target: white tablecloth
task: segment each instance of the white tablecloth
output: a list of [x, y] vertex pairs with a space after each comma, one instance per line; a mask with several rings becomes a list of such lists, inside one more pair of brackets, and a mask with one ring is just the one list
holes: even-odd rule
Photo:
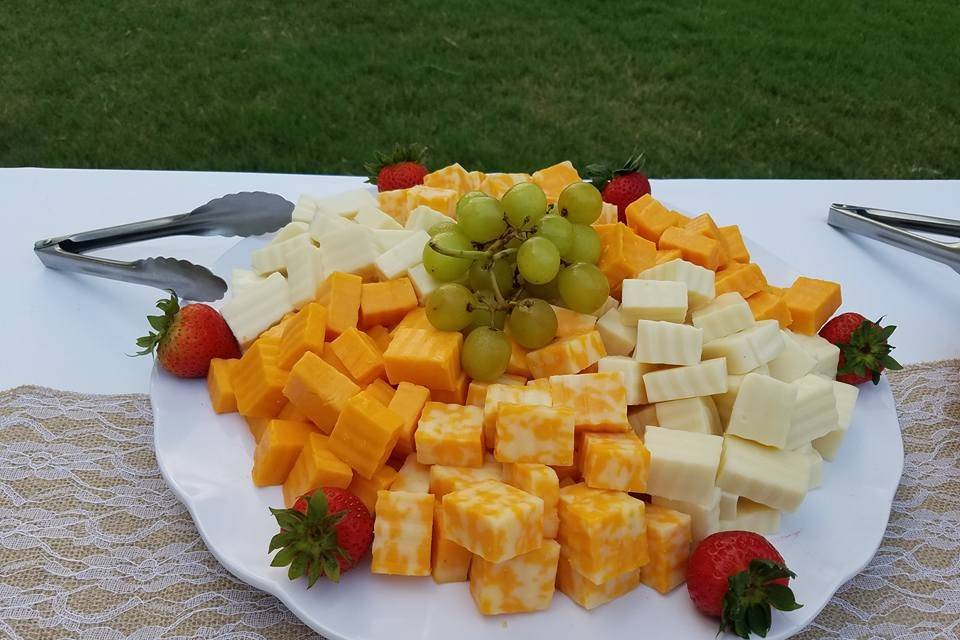
[[[265, 189], [294, 200], [301, 191], [324, 195], [362, 182], [352, 177], [226, 173], [24, 169], [0, 169], [0, 220], [4, 227], [0, 265], [2, 322], [0, 326], [0, 389], [28, 383], [92, 393], [146, 392], [151, 359], [127, 357], [135, 351], [135, 339], [147, 329], [145, 318], [162, 292], [154, 289], [44, 269], [31, 250], [38, 239], [187, 211], [215, 197], [237, 191]], [[886, 314], [888, 322], [898, 325], [895, 356], [905, 363], [959, 357], [960, 276], [947, 267], [865, 239], [844, 234], [825, 225], [830, 202], [844, 202], [933, 215], [960, 217], [960, 181], [653, 180], [653, 195], [688, 213], [710, 212], [721, 224], [739, 223], [750, 237], [807, 275], [842, 281], [845, 310], [856, 310], [871, 318]], [[187, 259], [208, 266], [237, 239], [183, 237], [113, 249], [102, 254], [123, 259], [163, 255]]]

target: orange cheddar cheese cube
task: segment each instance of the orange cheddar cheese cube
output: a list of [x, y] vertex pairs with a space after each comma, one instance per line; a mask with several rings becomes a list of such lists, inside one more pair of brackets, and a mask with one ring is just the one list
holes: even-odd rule
[[739, 292], [745, 299], [762, 290], [766, 285], [766, 279], [758, 264], [752, 263], [742, 264], [744, 263], [735, 262], [725, 268], [717, 272], [715, 280], [715, 291], [717, 296], [734, 291]]
[[763, 290], [779, 297], [783, 297], [786, 293], [788, 289], [786, 288], [778, 287], [768, 284]]
[[625, 212], [627, 224], [635, 233], [653, 243], [657, 243], [665, 230], [672, 226], [676, 226], [678, 222], [678, 216], [676, 212], [669, 210], [658, 201], [652, 198], [650, 194], [646, 194], [627, 206]]
[[719, 248], [719, 259], [720, 265], [726, 265], [732, 261], [727, 244], [726, 238], [720, 231], [712, 217], [706, 212], [687, 221], [683, 226], [685, 230], [702, 235], [717, 241]]
[[563, 338], [592, 331], [596, 326], [598, 320], [597, 316], [586, 314], [582, 314], [567, 308], [551, 305], [554, 311], [557, 319], [557, 323], [556, 338]]
[[283, 485], [284, 502], [287, 508], [292, 508], [297, 499], [307, 493], [321, 487], [328, 487], [348, 488], [353, 478], [353, 473], [350, 467], [337, 458], [327, 447], [327, 437], [315, 432], [309, 434], [297, 459], [290, 471]]
[[406, 457], [395, 478], [390, 488], [395, 491], [403, 491], [417, 493], [430, 493], [431, 471], [431, 467], [419, 463], [416, 459], [416, 453], [410, 453]]
[[333, 350], [329, 342], [324, 345], [323, 351], [319, 355], [323, 360], [349, 379], [353, 380], [349, 371]]
[[351, 380], [315, 354], [308, 352], [301, 357], [291, 370], [283, 392], [290, 402], [306, 415], [322, 432], [330, 434], [347, 400], [360, 392], [360, 388]]
[[834, 282], [809, 278], [801, 276], [797, 278], [784, 295], [784, 299], [790, 312], [792, 320], [789, 328], [795, 332], [807, 335], [811, 335], [817, 332], [820, 328], [836, 311], [840, 307], [842, 300], [840, 285]]
[[639, 572], [635, 570], [620, 574], [600, 584], [596, 584], [585, 577], [573, 568], [565, 554], [561, 553], [557, 575], [557, 589], [583, 608], [590, 610], [615, 599], [631, 591], [640, 585]]
[[488, 386], [483, 410], [484, 416], [484, 444], [490, 449], [495, 445], [497, 420], [500, 404], [508, 404], [546, 406], [551, 406], [552, 398], [549, 391], [519, 385], [494, 383]]
[[431, 398], [435, 401], [450, 404], [464, 405], [466, 402], [470, 381], [465, 372], [461, 371], [460, 375], [453, 390], [449, 390], [435, 389], [431, 391]]
[[719, 227], [719, 231], [726, 242], [730, 258], [735, 262], [746, 263], [750, 262], [750, 255], [738, 226], [736, 225], [728, 225], [730, 226]]
[[388, 406], [397, 391], [382, 379], [377, 378], [364, 389], [367, 392], [378, 401], [385, 406]]
[[672, 212], [677, 215], [677, 222], [675, 226], [682, 227], [691, 221], [692, 218], [681, 213], [677, 211]]
[[449, 493], [483, 482], [491, 480], [501, 480], [503, 476], [502, 464], [493, 460], [486, 459], [481, 467], [457, 467], [441, 465], [433, 465], [429, 467], [429, 492], [441, 499]]
[[503, 482], [541, 498], [544, 503], [543, 537], [549, 539], [556, 539], [559, 523], [558, 509], [559, 497], [559, 478], [555, 470], [547, 465], [527, 463], [504, 464], [503, 473]]
[[506, 371], [506, 374], [530, 378], [531, 373], [527, 361], [527, 354], [530, 352], [510, 337], [511, 349], [511, 354]]
[[619, 221], [619, 210], [617, 205], [603, 201], [600, 216], [592, 223], [593, 225], [604, 224], [613, 224]]
[[316, 303], [310, 303], [294, 315], [292, 319], [285, 325], [279, 345], [278, 365], [283, 369], [287, 370], [291, 369], [305, 352], [310, 351], [319, 355], [323, 352], [326, 333], [327, 311], [325, 307]]
[[283, 390], [288, 374], [278, 366], [279, 340], [261, 338], [256, 340], [241, 358], [239, 364], [235, 366], [232, 379], [238, 410], [242, 415], [249, 417], [274, 417], [285, 405]]
[[470, 191], [479, 188], [479, 183], [474, 184], [476, 181], [474, 176], [458, 163], [455, 163], [429, 173], [423, 177], [423, 185], [434, 188], [441, 189], [454, 190], [461, 196]]
[[687, 564], [690, 552], [691, 539], [691, 515], [654, 505], [647, 505], [646, 510], [647, 542], [650, 561], [640, 570], [640, 578], [643, 583], [664, 595], [686, 581]]
[[392, 398], [387, 406], [392, 411], [400, 417], [402, 422], [394, 452], [400, 455], [407, 455], [415, 450], [415, 432], [424, 406], [430, 399], [430, 390], [425, 387], [407, 382], [400, 382]]
[[384, 360], [387, 377], [391, 384], [396, 385], [404, 381], [439, 390], [455, 390], [460, 380], [461, 368], [460, 359], [463, 337], [460, 332], [431, 331], [416, 329], [403, 329], [396, 332], [384, 356]]
[[[250, 432], [254, 438], [255, 442], [259, 442], [263, 433], [273, 418], [257, 417], [244, 417]], [[288, 419], [290, 418], [278, 417], [278, 419]], [[307, 420], [296, 420], [295, 421], [304, 422]]]
[[355, 327], [348, 329], [330, 343], [330, 349], [338, 358], [354, 381], [361, 386], [366, 386], [384, 374], [384, 357], [371, 338]]
[[566, 465], [573, 463], [575, 421], [573, 411], [565, 408], [519, 404], [501, 403], [497, 411], [494, 456], [497, 461], [511, 463], [532, 463]]
[[521, 182], [531, 182], [533, 177], [528, 174], [522, 173], [486, 173], [479, 186], [479, 190], [486, 194], [499, 199], [513, 186]]
[[442, 500], [443, 515], [447, 538], [489, 562], [502, 562], [538, 548], [542, 542], [543, 500], [502, 482], [491, 480], [483, 482], [446, 494]]
[[240, 363], [240, 359], [229, 359], [213, 358], [210, 362], [207, 378], [207, 386], [212, 408], [218, 414], [233, 412], [237, 411], [237, 400], [233, 384], [233, 376]]
[[706, 236], [677, 227], [668, 227], [661, 236], [658, 245], [659, 250], [665, 250], [676, 249], [680, 251], [684, 260], [715, 271], [721, 264], [721, 251], [719, 242]]
[[456, 205], [460, 195], [458, 192], [452, 189], [437, 188], [421, 185], [419, 185], [411, 189], [412, 197], [412, 201], [410, 205], [410, 211], [418, 206], [426, 206], [455, 219], [456, 211]]
[[470, 571], [470, 592], [478, 611], [484, 615], [493, 615], [539, 611], [549, 608], [554, 594], [558, 562], [560, 554], [560, 545], [552, 540], [546, 540], [539, 548], [502, 562], [490, 562], [480, 557], [475, 558]]
[[576, 169], [570, 161], [565, 161], [534, 172], [531, 178], [532, 182], [538, 185], [543, 191], [549, 203], [555, 203], [563, 189], [572, 183], [582, 181]]
[[682, 259], [682, 252], [677, 249], [669, 249], [667, 250], [658, 250], [656, 257], [655, 264], [658, 265], [675, 260]]
[[609, 432], [624, 432], [630, 430], [627, 414], [626, 391], [622, 372], [606, 372], [586, 374], [550, 376], [552, 403], [554, 407], [564, 407], [574, 412], [577, 432], [584, 431]]
[[275, 341], [280, 339], [287, 324], [294, 317], [294, 313], [289, 312], [283, 316], [280, 321], [262, 333], [260, 336]]
[[642, 493], [646, 491], [650, 462], [650, 453], [636, 435], [632, 432], [622, 434], [586, 433], [582, 447], [582, 470], [584, 482], [591, 488], [615, 490]]
[[430, 322], [426, 315], [426, 311], [424, 307], [418, 307], [408, 312], [404, 317], [390, 332], [392, 336], [402, 329], [419, 329], [431, 331], [438, 331]]
[[258, 487], [283, 484], [308, 438], [316, 430], [308, 423], [274, 419], [268, 422], [255, 448], [252, 475], [253, 482]]
[[649, 561], [647, 546], [645, 512], [645, 503], [622, 492], [588, 488], [584, 483], [561, 487], [559, 507], [560, 525], [558, 539], [573, 568], [582, 575], [595, 584], [600, 585], [626, 572], [638, 570]]
[[517, 386], [524, 386], [527, 381], [524, 377], [510, 374], [504, 374], [492, 383], [483, 382], [474, 380], [469, 382], [467, 396], [465, 402], [467, 404], [484, 408], [486, 397], [488, 387], [492, 384], [501, 384]]
[[392, 339], [390, 332], [387, 328], [381, 325], [376, 325], [364, 331], [374, 342], [381, 351], [385, 351], [387, 347]]
[[597, 264], [609, 282], [611, 292], [619, 291], [623, 280], [634, 276], [640, 272], [656, 265], [657, 245], [639, 235], [622, 223], [607, 225], [598, 225], [594, 227], [601, 239], [601, 254]]
[[782, 329], [789, 327], [792, 321], [792, 317], [789, 309], [783, 297], [768, 292], [764, 290], [751, 295], [747, 300], [749, 306], [756, 321], [771, 319], [777, 320]]
[[363, 283], [361, 290], [360, 315], [360, 327], [367, 329], [379, 325], [393, 325], [401, 321], [407, 313], [418, 306], [418, 300], [414, 289], [409, 279], [405, 277], [383, 282]]
[[328, 444], [331, 451], [363, 477], [369, 479], [382, 468], [393, 450], [397, 440], [402, 421], [398, 415], [371, 398], [358, 395], [346, 401], [333, 429]]
[[436, 464], [459, 467], [482, 467], [484, 455], [483, 436], [483, 411], [477, 407], [435, 402], [427, 402], [424, 407], [415, 434], [417, 458], [421, 464]]
[[309, 418], [303, 412], [290, 402], [287, 403], [282, 410], [277, 414], [277, 418], [281, 419], [301, 421], [309, 421]]
[[548, 378], [554, 375], [575, 374], [597, 363], [603, 357], [607, 355], [603, 341], [598, 331], [592, 331], [562, 339], [540, 349], [528, 352], [526, 359], [532, 378]]
[[372, 478], [366, 479], [358, 474], [354, 475], [351, 482], [347, 488], [362, 501], [371, 514], [375, 514], [376, 503], [378, 498], [379, 491], [390, 490], [398, 475], [398, 471], [389, 466], [384, 466], [374, 474]]
[[443, 511], [439, 507], [434, 510], [431, 562], [432, 566], [432, 576], [435, 582], [439, 584], [458, 582], [467, 582], [473, 554], [462, 547], [446, 538], [443, 523]]
[[327, 339], [333, 339], [351, 327], [356, 327], [358, 323], [363, 281], [359, 275], [340, 272], [335, 272], [328, 276], [319, 289], [317, 297], [317, 302], [327, 307], [327, 322], [326, 327]]
[[433, 495], [400, 491], [379, 491], [376, 506], [376, 518], [374, 524], [371, 571], [376, 574], [416, 576], [426, 576], [431, 574], [431, 549], [435, 500]]

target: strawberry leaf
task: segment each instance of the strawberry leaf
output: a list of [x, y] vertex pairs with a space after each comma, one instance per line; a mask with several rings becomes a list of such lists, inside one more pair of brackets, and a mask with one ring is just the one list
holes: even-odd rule
[[335, 582], [340, 578], [340, 559], [349, 557], [339, 542], [336, 526], [347, 514], [346, 509], [330, 514], [327, 496], [323, 490], [316, 490], [307, 498], [305, 512], [294, 509], [269, 509], [282, 530], [270, 540], [268, 554], [277, 551], [271, 566], [285, 566], [289, 564], [288, 577], [293, 580], [305, 575], [309, 589], [322, 575]]
[[148, 323], [153, 330], [146, 335], [137, 339], [136, 344], [143, 350], [136, 352], [136, 356], [151, 354], [158, 348], [170, 329], [180, 309], [176, 294], [170, 289], [170, 298], [157, 300], [156, 307], [162, 311], [164, 315], [155, 315], [147, 316]]
[[742, 638], [749, 638], [751, 633], [765, 637], [772, 623], [771, 607], [784, 611], [792, 611], [802, 606], [796, 602], [792, 592], [788, 587], [772, 582], [785, 578], [795, 577], [794, 573], [780, 563], [757, 559], [752, 561], [747, 570], [728, 577], [728, 590], [724, 596], [720, 624], [720, 631], [730, 631]]

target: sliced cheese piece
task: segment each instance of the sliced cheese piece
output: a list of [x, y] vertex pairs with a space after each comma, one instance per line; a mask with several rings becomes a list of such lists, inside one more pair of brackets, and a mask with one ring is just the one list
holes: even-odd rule
[[357, 225], [347, 219], [334, 216], [316, 216], [311, 221], [309, 227], [309, 235], [316, 243], [324, 236], [338, 230], [345, 228], [351, 228]]
[[720, 530], [719, 523], [721, 492], [720, 488], [715, 488], [702, 503], [695, 503], [678, 500], [674, 500], [654, 495], [652, 499], [653, 504], [689, 515], [691, 519], [691, 536], [693, 544], [697, 544], [703, 539]]
[[686, 317], [688, 305], [688, 294], [685, 282], [627, 279], [622, 282], [621, 304], [619, 308], [621, 321], [630, 327], [640, 319], [651, 320], [660, 320], [678, 323], [683, 323]]
[[375, 206], [363, 207], [359, 209], [353, 219], [354, 223], [376, 230], [403, 230], [403, 227], [392, 217], [385, 213]]
[[730, 292], [717, 297], [706, 305], [691, 312], [691, 319], [694, 326], [703, 329], [704, 333], [703, 340], [707, 342], [733, 334], [753, 326], [755, 322], [752, 312], [746, 300], [737, 292]]
[[717, 485], [723, 490], [779, 510], [794, 511], [802, 502], [808, 489], [810, 477], [810, 463], [807, 456], [795, 451], [779, 450], [733, 436], [723, 437], [723, 453], [717, 475]]
[[301, 194], [292, 212], [291, 216], [292, 222], [301, 222], [309, 224], [315, 216], [317, 210], [316, 203], [316, 198], [307, 194]]
[[718, 436], [657, 427], [646, 429], [645, 444], [650, 453], [650, 469], [647, 492], [653, 495], [687, 502], [700, 503], [708, 501], [715, 491], [714, 481], [721, 458], [724, 439]]
[[375, 209], [378, 205], [377, 199], [368, 188], [364, 187], [346, 191], [333, 195], [314, 199], [317, 215], [335, 216], [345, 218], [354, 218], [361, 209]]
[[796, 449], [835, 430], [839, 423], [839, 417], [833, 384], [829, 380], [817, 375], [810, 374], [791, 384], [795, 385], [797, 392], [794, 409], [791, 415], [790, 429], [784, 446], [788, 449]]
[[614, 356], [628, 356], [634, 351], [637, 340], [637, 331], [635, 326], [631, 326], [621, 321], [621, 315], [617, 307], [611, 307], [598, 319], [597, 328], [607, 353]]
[[724, 393], [727, 389], [727, 370], [725, 358], [715, 358], [693, 365], [676, 367], [654, 371], [644, 374], [643, 379], [649, 402], [661, 402], [671, 400]]
[[405, 230], [419, 231], [429, 231], [433, 226], [442, 222], [454, 222], [456, 221], [444, 214], [429, 207], [421, 205], [412, 210], [404, 225]]
[[308, 223], [296, 220], [294, 220], [277, 231], [274, 235], [269, 244], [278, 244], [295, 236], [307, 233], [309, 229]]
[[821, 437], [814, 440], [812, 444], [825, 460], [832, 461], [835, 457], [845, 435], [852, 421], [853, 413], [858, 395], [859, 389], [855, 386], [832, 380], [838, 414], [838, 428]]
[[797, 398], [797, 386], [755, 372], [746, 375], [740, 384], [739, 391], [733, 406], [725, 433], [770, 446], [781, 449], [785, 447], [791, 427], [791, 418]]
[[619, 307], [619, 301], [615, 298], [609, 295], [606, 301], [597, 309], [590, 313], [600, 319], [603, 316], [611, 309], [615, 309]]
[[640, 272], [636, 277], [643, 280], [653, 280], [683, 282], [686, 286], [688, 294], [690, 307], [699, 308], [713, 300], [715, 296], [714, 284], [715, 280], [715, 272], [681, 259], [675, 259], [655, 266]]
[[320, 256], [321, 251], [310, 243], [296, 245], [289, 253], [287, 260], [287, 279], [290, 301], [294, 308], [298, 309], [315, 300], [318, 289], [324, 280], [323, 273], [323, 268]]
[[289, 257], [298, 247], [312, 245], [310, 238], [305, 234], [300, 234], [282, 242], [268, 245], [256, 250], [251, 253], [251, 265], [256, 273], [264, 275], [279, 271], [286, 272]]
[[656, 365], [642, 363], [632, 358], [625, 356], [606, 356], [597, 363], [598, 373], [613, 372], [620, 372], [623, 376], [624, 385], [626, 389], [627, 405], [636, 405], [648, 403], [642, 377], [644, 374], [657, 369]]
[[744, 374], [777, 357], [785, 349], [784, 339], [780, 332], [779, 325], [774, 319], [757, 323], [751, 328], [705, 343], [702, 350], [702, 358], [726, 358], [728, 372], [734, 374]]
[[231, 271], [230, 291], [233, 296], [239, 295], [250, 285], [265, 280], [264, 276], [255, 273], [251, 270], [235, 268]]
[[702, 396], [698, 397], [659, 402], [653, 405], [656, 413], [656, 424], [664, 428], [713, 435], [721, 435], [723, 431], [718, 411], [711, 396]]
[[419, 231], [380, 255], [374, 262], [377, 272], [382, 279], [387, 280], [395, 279], [408, 274], [410, 268], [422, 263], [423, 248], [429, 241], [429, 235], [423, 231]]
[[637, 361], [649, 364], [692, 365], [700, 362], [703, 343], [703, 329], [692, 326], [663, 321], [637, 320], [637, 330], [636, 345], [633, 356]]
[[793, 382], [814, 371], [817, 366], [817, 361], [812, 355], [802, 348], [794, 338], [792, 332], [783, 330], [781, 333], [784, 339], [784, 350], [775, 358], [768, 363], [771, 376], [785, 382]]
[[823, 375], [829, 378], [836, 378], [840, 352], [840, 348], [818, 335], [806, 335], [790, 331], [790, 335], [799, 346], [816, 360], [816, 365], [812, 372]]
[[550, 376], [550, 391], [553, 407], [563, 407], [574, 411], [577, 431], [622, 432], [630, 429], [627, 419], [627, 398], [623, 375], [619, 372], [570, 375]]
[[330, 274], [337, 272], [351, 273], [367, 278], [372, 277], [375, 273], [375, 262], [380, 254], [375, 241], [372, 230], [359, 225], [353, 225], [326, 234], [319, 238], [318, 242], [322, 250], [322, 261], [324, 272]]
[[240, 295], [236, 295], [222, 306], [221, 314], [240, 344], [248, 345], [262, 333], [281, 320], [283, 316], [293, 310], [286, 279], [280, 273], [273, 273], [262, 281], [248, 286]]

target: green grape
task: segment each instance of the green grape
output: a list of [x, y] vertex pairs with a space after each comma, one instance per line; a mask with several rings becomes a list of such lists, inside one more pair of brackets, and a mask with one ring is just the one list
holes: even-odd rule
[[514, 228], [524, 229], [534, 225], [545, 215], [547, 208], [546, 197], [541, 188], [532, 182], [521, 182], [510, 188], [501, 199], [501, 203], [504, 209], [507, 220]]
[[473, 242], [482, 243], [490, 242], [503, 234], [506, 229], [506, 223], [501, 205], [496, 199], [482, 194], [472, 198], [464, 204], [462, 199], [458, 205], [458, 226], [461, 232]]
[[600, 216], [602, 207], [602, 197], [598, 189], [589, 182], [576, 182], [567, 186], [560, 194], [557, 204], [560, 214], [567, 218], [571, 223], [580, 224], [592, 224]]
[[461, 284], [448, 283], [440, 286], [428, 295], [425, 301], [425, 311], [428, 319], [435, 328], [445, 331], [458, 331], [470, 324], [472, 317], [474, 297], [471, 291]]
[[479, 197], [490, 197], [480, 191], [470, 191], [462, 196], [459, 200], [456, 206], [456, 215], [459, 220], [461, 213], [464, 206], [473, 199]]
[[527, 282], [524, 283], [523, 288], [531, 297], [539, 298], [549, 302], [555, 301], [559, 299], [558, 279], [556, 278], [547, 283], [538, 285]]
[[512, 353], [511, 343], [502, 330], [486, 327], [478, 327], [467, 336], [462, 347], [461, 358], [463, 369], [470, 378], [484, 382], [490, 382], [495, 380], [505, 373]]
[[599, 234], [592, 226], [580, 224], [572, 224], [572, 241], [569, 250], [565, 253], [561, 253], [562, 258], [566, 261], [571, 263], [580, 262], [595, 264], [599, 259], [601, 252], [601, 243]]
[[560, 268], [560, 254], [555, 245], [545, 237], [531, 237], [524, 242], [517, 253], [517, 261], [519, 272], [525, 281], [535, 284], [544, 284], [555, 278]]
[[447, 256], [433, 250], [430, 244], [435, 244], [443, 249], [454, 251], [459, 250], [472, 250], [473, 247], [468, 238], [457, 230], [439, 232], [423, 249], [423, 264], [427, 271], [439, 280], [449, 282], [457, 279], [467, 272], [472, 261], [471, 259]]
[[469, 286], [476, 291], [492, 291], [491, 270], [496, 278], [500, 294], [506, 296], [510, 294], [516, 289], [515, 276], [516, 264], [506, 259], [502, 259], [491, 262], [477, 260], [471, 265], [469, 275]]
[[573, 239], [573, 225], [566, 219], [557, 215], [546, 215], [541, 220], [536, 235], [547, 238], [556, 246], [561, 256], [564, 256], [570, 249]]
[[451, 231], [459, 231], [456, 222], [452, 221], [444, 221], [436, 223], [429, 228], [427, 232], [429, 236], [434, 237], [440, 233]]
[[499, 310], [491, 312], [491, 308], [496, 305], [496, 301], [491, 292], [482, 290], [474, 293], [475, 302], [470, 323], [463, 331], [466, 335], [479, 327], [494, 327], [502, 329], [505, 325], [507, 318], [507, 310]]
[[557, 318], [554, 309], [544, 300], [533, 298], [529, 298], [520, 301], [512, 310], [508, 321], [512, 337], [522, 346], [531, 349], [539, 349], [550, 343], [555, 336], [557, 329]]
[[579, 262], [563, 269], [557, 277], [560, 296], [565, 305], [575, 311], [582, 313], [591, 313], [601, 306], [606, 300], [609, 295], [609, 284], [606, 278], [599, 268], [591, 264]]

